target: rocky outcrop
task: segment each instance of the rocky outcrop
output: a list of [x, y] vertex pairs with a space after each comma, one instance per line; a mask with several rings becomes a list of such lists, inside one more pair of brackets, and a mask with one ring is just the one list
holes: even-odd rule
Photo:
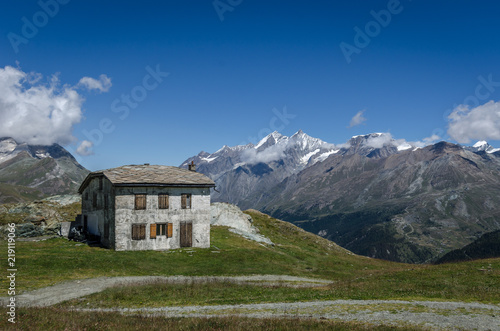
[[228, 226], [230, 231], [251, 240], [272, 245], [273, 244], [270, 239], [258, 233], [258, 229], [252, 225], [253, 221], [251, 216], [243, 213], [237, 206], [226, 203], [213, 203], [211, 206], [211, 225], [216, 226]]

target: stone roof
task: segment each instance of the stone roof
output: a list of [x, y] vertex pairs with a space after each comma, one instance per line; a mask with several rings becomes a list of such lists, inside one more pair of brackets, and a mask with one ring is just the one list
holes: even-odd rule
[[109, 179], [113, 185], [122, 186], [137, 186], [141, 185], [150, 186], [206, 186], [212, 187], [216, 185], [210, 178], [200, 173], [177, 167], [160, 165], [146, 165], [128, 165], [94, 172], [90, 173], [79, 188], [80, 193], [83, 191], [92, 177], [103, 175]]

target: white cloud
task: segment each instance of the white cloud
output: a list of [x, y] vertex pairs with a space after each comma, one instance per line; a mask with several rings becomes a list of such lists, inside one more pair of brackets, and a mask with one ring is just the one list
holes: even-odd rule
[[395, 142], [390, 133], [382, 133], [384, 134], [380, 134], [377, 136], [370, 136], [365, 143], [365, 147], [366, 146], [374, 148], [381, 148], [384, 146], [389, 145], [393, 145]]
[[407, 141], [404, 139], [394, 139], [391, 134], [392, 133], [381, 133], [377, 135], [370, 136], [364, 144], [366, 146], [374, 148], [381, 148], [385, 146], [391, 146], [395, 147], [399, 150], [404, 150], [417, 147], [421, 148], [433, 144], [438, 141], [441, 137], [435, 134], [425, 138], [421, 141]]
[[278, 160], [284, 157], [284, 152], [287, 147], [290, 147], [291, 141], [286, 143], [273, 145], [261, 151], [260, 152], [253, 148], [244, 150], [241, 156], [241, 161], [245, 162], [249, 164], [254, 164], [262, 162], [267, 163], [273, 161]]
[[362, 124], [367, 120], [363, 115], [364, 115], [365, 110], [361, 110], [351, 119], [350, 123], [349, 128]]
[[78, 85], [87, 88], [88, 90], [92, 90], [94, 89], [98, 90], [102, 93], [103, 92], [107, 92], [110, 88], [112, 86], [111, 79], [102, 73], [99, 77], [99, 80], [89, 77], [85, 77], [81, 78]]
[[48, 145], [55, 143], [66, 145], [76, 140], [72, 133], [73, 126], [82, 120], [82, 106], [85, 99], [76, 91], [76, 87], [61, 84], [57, 76], [52, 76], [48, 83], [42, 82], [42, 75], [35, 73], [26, 73], [18, 68], [8, 66], [0, 69], [0, 137], [12, 137], [17, 141], [31, 144]]
[[468, 106], [464, 105], [457, 106], [448, 117], [449, 121], [448, 130], [448, 135], [453, 139], [460, 143], [469, 143], [473, 140], [500, 140], [500, 102], [489, 101], [485, 104], [472, 109]]
[[425, 145], [429, 145], [435, 143], [442, 138], [438, 135], [434, 134], [429, 137], [427, 137], [423, 139], [423, 142]]
[[82, 141], [76, 151], [79, 155], [86, 156], [94, 154], [92, 150], [93, 144], [94, 143], [87, 140], [83, 140], [85, 141]]

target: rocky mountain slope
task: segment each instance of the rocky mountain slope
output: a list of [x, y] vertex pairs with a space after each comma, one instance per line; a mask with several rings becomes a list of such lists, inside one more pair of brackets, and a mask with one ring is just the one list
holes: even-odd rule
[[28, 201], [58, 194], [70, 194], [75, 193], [81, 182], [88, 173], [88, 170], [81, 166], [70, 153], [58, 144], [54, 144], [50, 146], [40, 146], [30, 145], [23, 143], [17, 143], [13, 138], [0, 138], [0, 203]]
[[484, 234], [480, 238], [468, 245], [464, 247], [450, 252], [446, 254], [437, 261], [436, 262], [437, 264], [441, 263], [445, 263], [467, 261], [479, 259], [484, 259], [491, 258], [500, 257], [500, 230]]
[[212, 177], [218, 186], [212, 200], [233, 202], [243, 208], [255, 208], [298, 225], [307, 230], [329, 239], [359, 254], [396, 261], [413, 262], [428, 262], [453, 249], [460, 248], [476, 239], [483, 233], [500, 229], [500, 152], [483, 142], [468, 147], [442, 142], [424, 147], [401, 140], [395, 140], [390, 135], [378, 133], [354, 137], [344, 145], [337, 146], [316, 140], [299, 131], [290, 138], [274, 133], [263, 139], [259, 144], [224, 148], [213, 154], [203, 153], [188, 160], [197, 163], [199, 171]]

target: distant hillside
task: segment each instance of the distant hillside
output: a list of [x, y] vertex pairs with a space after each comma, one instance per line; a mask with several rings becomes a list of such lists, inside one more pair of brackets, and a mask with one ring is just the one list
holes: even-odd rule
[[72, 194], [76, 193], [78, 187], [89, 171], [79, 164], [71, 154], [58, 144], [54, 144], [50, 146], [39, 146], [17, 143], [13, 138], [0, 138], [0, 203], [31, 201], [53, 195], [64, 194]]
[[472, 243], [460, 249], [455, 250], [448, 253], [436, 261], [436, 265], [437, 264], [452, 262], [467, 261], [471, 260], [480, 259], [500, 257], [500, 230], [484, 234], [484, 235]]

